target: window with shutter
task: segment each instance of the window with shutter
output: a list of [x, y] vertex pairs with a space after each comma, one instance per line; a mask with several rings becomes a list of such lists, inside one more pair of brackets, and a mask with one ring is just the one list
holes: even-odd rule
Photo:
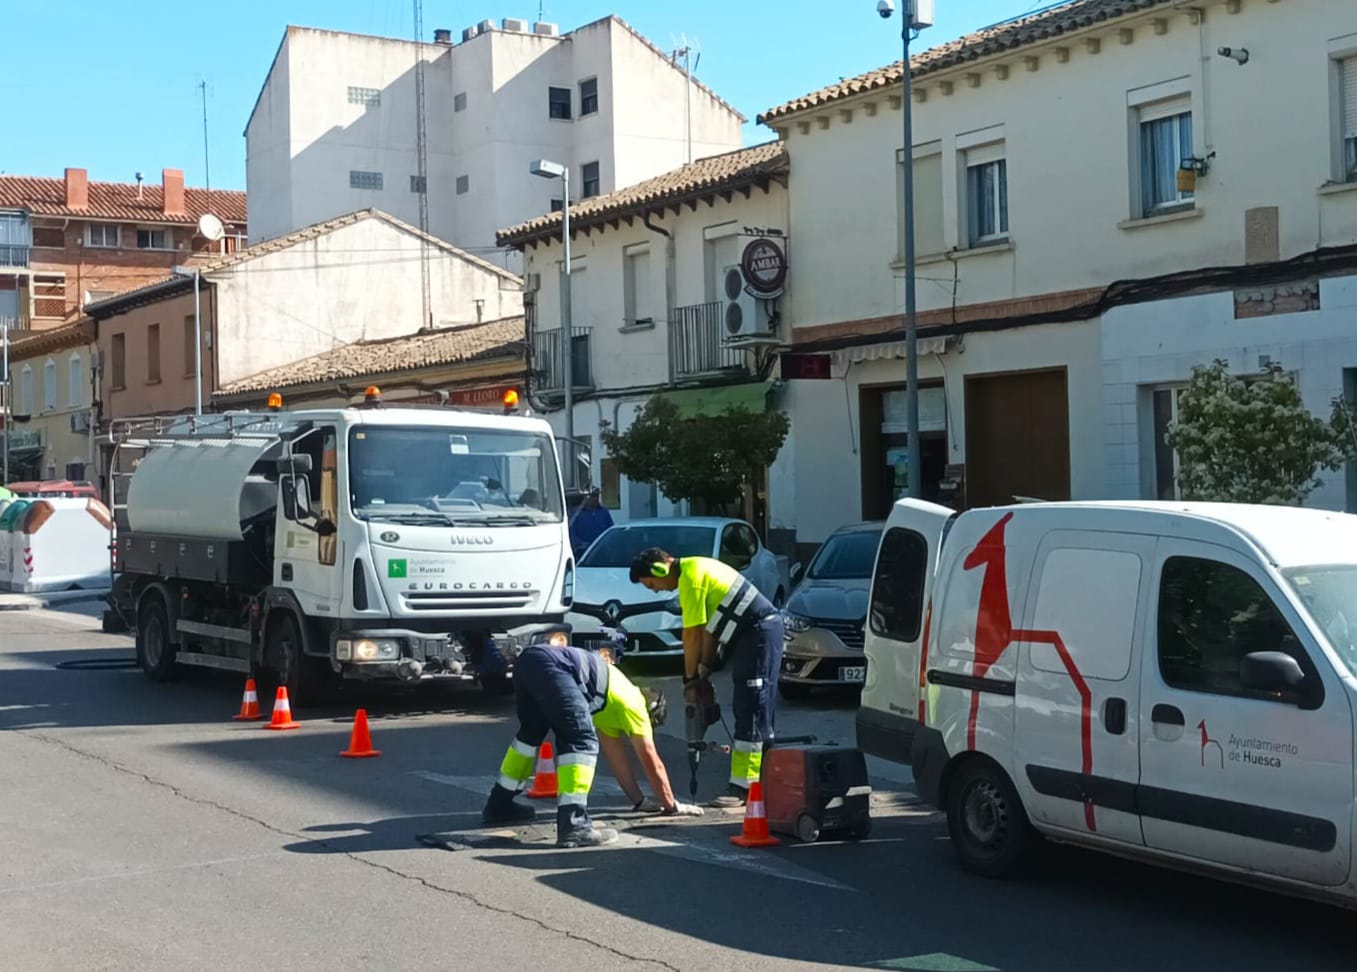
[[1344, 181], [1357, 183], [1357, 54], [1340, 61], [1342, 112], [1342, 130], [1340, 134], [1343, 150], [1343, 169]]

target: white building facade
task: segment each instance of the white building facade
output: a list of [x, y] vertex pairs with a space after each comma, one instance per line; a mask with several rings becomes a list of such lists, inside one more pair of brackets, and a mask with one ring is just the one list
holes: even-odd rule
[[251, 242], [268, 239], [358, 208], [379, 208], [417, 226], [420, 190], [417, 148], [416, 62], [424, 61], [429, 229], [434, 235], [493, 260], [509, 257], [494, 250], [496, 229], [526, 220], [559, 204], [561, 186], [532, 176], [529, 163], [542, 158], [569, 165], [572, 197], [600, 195], [678, 167], [687, 161], [740, 147], [743, 117], [699, 82], [689, 80], [682, 67], [623, 22], [611, 16], [563, 34], [552, 24], [507, 19], [466, 28], [455, 45], [450, 31], [438, 30], [434, 44], [289, 26], [247, 124], [247, 190], [258, 218], [250, 224]]
[[[1189, 7], [1166, 0], [1077, 0], [925, 52], [913, 60], [915, 230], [920, 330], [921, 441], [925, 495], [970, 505], [1040, 499], [1158, 496], [1153, 391], [1186, 380], [1192, 366], [1222, 357], [1255, 371], [1263, 354], [1297, 372], [1308, 402], [1323, 412], [1354, 364], [1340, 334], [1352, 315], [1345, 273], [1356, 273], [1357, 175], [1357, 23], [1348, 0], [1207, 0]], [[794, 439], [775, 470], [769, 521], [813, 545], [844, 521], [882, 516], [905, 487], [902, 231], [901, 72], [899, 63], [797, 99], [760, 117], [785, 141], [790, 159], [790, 232], [797, 245], [787, 307], [796, 350], [830, 355], [832, 378], [791, 382], [787, 394]], [[1342, 507], [1346, 491], [1340, 481], [1315, 496], [1313, 502]]]

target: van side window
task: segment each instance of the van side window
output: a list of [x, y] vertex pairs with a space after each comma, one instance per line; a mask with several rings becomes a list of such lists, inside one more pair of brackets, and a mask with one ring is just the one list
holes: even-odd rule
[[917, 532], [894, 527], [886, 533], [882, 541], [872, 588], [870, 622], [873, 633], [895, 641], [912, 642], [918, 639], [922, 622], [925, 575], [928, 559], [927, 541]]
[[1260, 585], [1240, 569], [1218, 562], [1197, 558], [1177, 557], [1166, 560], [1162, 573], [1158, 613], [1158, 653], [1161, 675], [1167, 685], [1185, 690], [1227, 695], [1250, 695], [1241, 685], [1240, 664], [1246, 654], [1263, 651], [1281, 651], [1293, 655], [1304, 669], [1309, 667], [1300, 643], [1285, 619]]

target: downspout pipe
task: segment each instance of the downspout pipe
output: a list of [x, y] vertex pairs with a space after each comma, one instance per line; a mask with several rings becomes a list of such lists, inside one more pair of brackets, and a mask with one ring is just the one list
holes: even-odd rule
[[665, 321], [669, 353], [666, 355], [669, 380], [671, 384], [675, 379], [673, 350], [674, 334], [673, 330], [676, 313], [676, 252], [675, 241], [672, 233], [652, 222], [652, 214], [646, 212], [642, 221], [644, 226], [652, 232], [664, 236], [665, 266]]

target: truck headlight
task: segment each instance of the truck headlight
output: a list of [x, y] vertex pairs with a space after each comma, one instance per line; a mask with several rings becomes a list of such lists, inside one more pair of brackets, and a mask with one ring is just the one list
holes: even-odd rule
[[797, 634], [806, 632], [813, 626], [810, 618], [791, 612], [784, 611], [783, 615], [784, 627], [787, 634]]
[[354, 661], [397, 660], [400, 655], [400, 646], [398, 641], [387, 639], [358, 639], [353, 642], [352, 651], [352, 657]]

